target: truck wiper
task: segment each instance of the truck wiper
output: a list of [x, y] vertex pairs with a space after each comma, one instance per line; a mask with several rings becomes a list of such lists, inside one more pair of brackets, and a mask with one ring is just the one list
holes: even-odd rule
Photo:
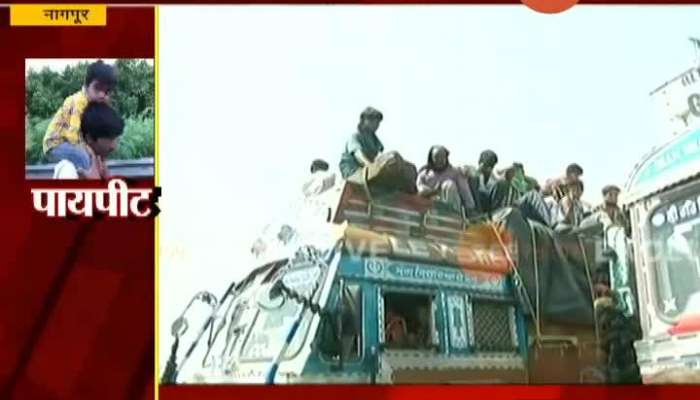
[[[175, 384], [177, 380], [177, 376], [195, 349], [205, 332], [213, 322], [221, 306], [232, 293], [235, 292], [236, 283], [233, 281], [224, 294], [220, 303], [219, 303], [214, 295], [208, 292], [201, 292], [194, 296], [183, 312], [172, 325], [172, 335], [176, 338], [171, 349], [171, 353], [164, 372], [160, 381], [165, 384]], [[179, 366], [177, 364], [177, 352], [179, 345], [179, 338], [184, 334], [188, 327], [187, 321], [184, 317], [185, 314], [196, 300], [201, 300], [212, 307], [212, 311], [200, 330], [197, 336], [190, 346]]]

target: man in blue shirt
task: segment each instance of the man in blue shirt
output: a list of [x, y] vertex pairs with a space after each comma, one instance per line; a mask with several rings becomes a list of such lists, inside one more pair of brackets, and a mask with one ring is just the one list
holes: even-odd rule
[[373, 163], [378, 155], [382, 153], [384, 149], [383, 145], [377, 136], [376, 132], [383, 118], [382, 112], [368, 106], [361, 114], [357, 132], [352, 135], [347, 142], [341, 158], [339, 167], [343, 178], [346, 179], [362, 168], [368, 166]]

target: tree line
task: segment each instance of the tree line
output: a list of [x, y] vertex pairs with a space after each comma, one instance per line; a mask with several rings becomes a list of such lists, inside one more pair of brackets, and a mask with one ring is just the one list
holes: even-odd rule
[[[154, 151], [155, 68], [145, 60], [127, 59], [118, 59], [114, 64], [117, 71], [118, 81], [110, 96], [112, 105], [125, 120], [125, 128], [119, 148], [112, 157], [116, 159], [129, 159], [147, 157], [153, 157]], [[84, 61], [76, 64], [67, 66], [60, 72], [45, 67], [40, 70], [29, 69], [26, 79], [26, 163], [31, 164], [42, 162], [42, 140], [49, 122], [66, 98], [80, 90], [84, 83], [87, 68], [90, 62]]]

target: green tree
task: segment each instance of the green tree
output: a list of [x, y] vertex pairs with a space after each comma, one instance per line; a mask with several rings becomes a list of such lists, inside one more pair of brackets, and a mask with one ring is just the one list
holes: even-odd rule
[[30, 71], [27, 78], [26, 89], [26, 97], [28, 112], [30, 116], [47, 117], [54, 114], [61, 104], [63, 92], [63, 82], [59, 73], [52, 71], [47, 67], [38, 72]]
[[154, 108], [154, 92], [155, 84], [153, 67], [143, 60], [137, 60], [129, 59], [127, 60], [117, 60], [115, 66], [118, 72], [118, 82], [117, 87], [113, 96], [113, 102], [115, 106], [123, 115], [128, 116], [144, 115], [152, 117]]
[[[30, 70], [27, 77], [26, 90], [27, 109], [30, 117], [49, 118], [60, 108], [65, 98], [80, 90], [84, 83], [87, 69], [89, 63], [81, 62], [75, 65], [68, 66], [60, 73], [45, 68], [40, 71]], [[123, 117], [142, 116], [152, 117], [154, 108], [154, 94], [155, 82], [153, 66], [149, 65], [145, 60], [125, 59], [116, 60], [114, 65], [117, 71], [118, 81], [111, 95], [113, 106], [120, 112]]]

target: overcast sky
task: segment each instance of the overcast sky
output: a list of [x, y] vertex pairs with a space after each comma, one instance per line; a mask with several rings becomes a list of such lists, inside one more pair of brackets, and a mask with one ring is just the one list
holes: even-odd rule
[[330, 6], [231, 6], [227, 7], [160, 7], [160, 176], [163, 189], [161, 223], [161, 345], [169, 347], [169, 324], [195, 291], [206, 287], [219, 295], [232, 279], [240, 279], [255, 266], [249, 262], [249, 246], [265, 223], [297, 197], [312, 158], [326, 158], [335, 170], [346, 138], [355, 130], [361, 110], [371, 104], [386, 116], [378, 132], [387, 150], [397, 150], [420, 167], [433, 143], [449, 147], [453, 164], [475, 164], [482, 149], [497, 151], [500, 167], [518, 160], [539, 181], [562, 174], [567, 163], [577, 162], [584, 167], [585, 200], [598, 204], [602, 186], [612, 183], [622, 186], [635, 163], [656, 144], [669, 137], [648, 93], [692, 65], [695, 55], [687, 37], [700, 35], [700, 7], [578, 7], [559, 15], [540, 15], [522, 6], [455, 6], [352, 7]]

